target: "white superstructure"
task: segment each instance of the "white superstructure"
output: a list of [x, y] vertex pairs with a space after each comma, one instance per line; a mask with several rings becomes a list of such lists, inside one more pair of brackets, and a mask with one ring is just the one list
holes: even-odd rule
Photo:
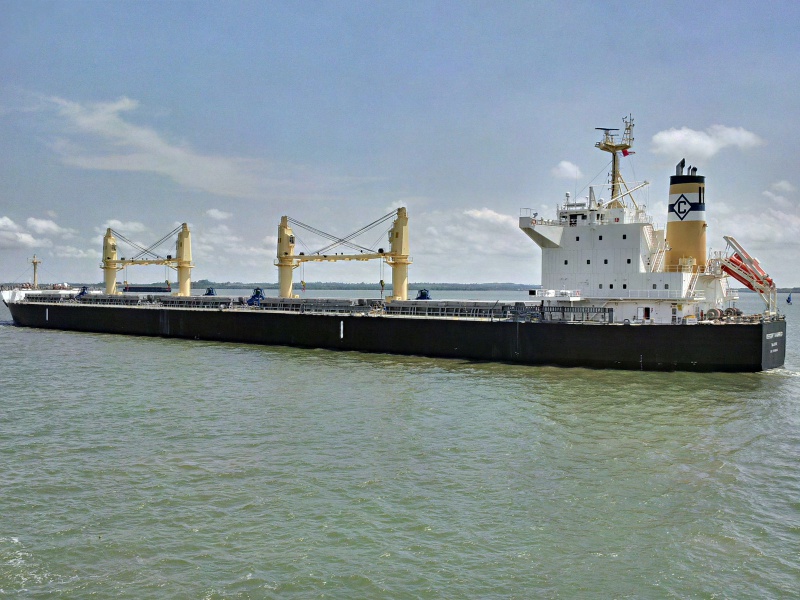
[[681, 161], [671, 179], [667, 228], [659, 228], [646, 211], [647, 182], [628, 185], [619, 174], [619, 154], [626, 155], [633, 142], [633, 119], [628, 117], [622, 137], [618, 140], [615, 129], [603, 129], [603, 140], [595, 146], [612, 154], [612, 170], [609, 184], [590, 187], [588, 197], [573, 200], [568, 193], [558, 207], [555, 220], [542, 219], [530, 209], [522, 209], [518, 226], [542, 249], [542, 289], [530, 291], [544, 306], [563, 307], [573, 320], [597, 320], [639, 323], [684, 323], [737, 315], [733, 303], [739, 296], [728, 285], [729, 274], [763, 296], [768, 314], [775, 314], [775, 285], [733, 238], [728, 238], [729, 252], [706, 256], [705, 178], [697, 175], [697, 169], [690, 167], [684, 172], [685, 162]]

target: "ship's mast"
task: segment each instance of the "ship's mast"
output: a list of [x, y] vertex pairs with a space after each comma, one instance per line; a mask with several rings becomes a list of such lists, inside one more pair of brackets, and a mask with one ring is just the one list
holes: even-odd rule
[[619, 167], [619, 153], [628, 154], [628, 151], [632, 146], [634, 139], [632, 133], [634, 125], [632, 115], [622, 119], [625, 125], [621, 140], [616, 139], [617, 134], [613, 133], [620, 130], [616, 128], [595, 128], [604, 132], [602, 141], [596, 143], [596, 147], [612, 154], [612, 168], [610, 176], [611, 190], [611, 201], [618, 199], [620, 192], [620, 184], [624, 183], [621, 177]]
[[33, 289], [38, 289], [38, 266], [42, 263], [41, 259], [37, 259], [36, 254], [31, 261], [33, 265]]

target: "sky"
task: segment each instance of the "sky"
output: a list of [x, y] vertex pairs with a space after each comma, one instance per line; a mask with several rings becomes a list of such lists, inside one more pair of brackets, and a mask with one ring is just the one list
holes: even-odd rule
[[[517, 227], [521, 208], [552, 218], [566, 191], [579, 196], [607, 180], [609, 156], [595, 148], [600, 127], [622, 127], [622, 117], [634, 115], [634, 154], [622, 160], [625, 180], [651, 182], [644, 199], [657, 225], [666, 223], [669, 177], [682, 157], [705, 177], [710, 249], [725, 250], [723, 235], [733, 235], [782, 287], [800, 286], [800, 103], [796, 100], [800, 82], [800, 2], [774, 2], [382, 1], [62, 1], [0, 0], [0, 282], [31, 281], [31, 256], [41, 258], [40, 282], [99, 282], [102, 237], [108, 227], [147, 247], [186, 221], [192, 232], [194, 280], [274, 282], [277, 226], [283, 214], [336, 236], [345, 236], [403, 205], [409, 209], [411, 256], [410, 282], [540, 282], [540, 249]], [[295, 277], [309, 281], [374, 282], [392, 279], [388, 268], [377, 262], [307, 264]], [[148, 283], [175, 276], [156, 266], [131, 268], [120, 279]], [[301, 250], [314, 251], [325, 241], [297, 229]], [[381, 229], [357, 240], [368, 247], [385, 246]]]

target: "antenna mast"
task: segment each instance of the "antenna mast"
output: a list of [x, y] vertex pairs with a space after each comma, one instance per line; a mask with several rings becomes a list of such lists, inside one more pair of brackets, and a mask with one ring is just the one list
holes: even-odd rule
[[622, 152], [624, 156], [629, 155], [628, 151], [632, 146], [634, 140], [632, 132], [634, 126], [632, 115], [622, 119], [625, 125], [621, 140], [616, 139], [617, 134], [613, 133], [620, 130], [616, 128], [595, 128], [604, 132], [602, 141], [596, 143], [596, 147], [612, 154], [612, 170], [610, 175], [611, 191], [611, 198], [612, 200], [618, 197], [620, 192], [620, 184], [624, 183], [621, 177], [619, 169], [619, 158], [618, 153]]

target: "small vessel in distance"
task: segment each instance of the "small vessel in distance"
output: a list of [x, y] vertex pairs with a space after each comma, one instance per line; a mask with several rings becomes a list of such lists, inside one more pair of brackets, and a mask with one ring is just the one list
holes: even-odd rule
[[132, 293], [170, 293], [172, 289], [170, 282], [166, 281], [164, 285], [143, 284], [139, 285], [125, 282], [123, 286], [123, 292]]
[[[609, 185], [589, 187], [588, 197], [580, 200], [566, 196], [554, 219], [544, 219], [529, 209], [523, 209], [518, 226], [542, 249], [542, 289], [532, 290], [529, 301], [461, 301], [408, 298], [409, 226], [405, 207], [374, 222], [372, 226], [394, 218], [389, 234], [389, 250], [354, 246], [352, 235], [340, 238], [317, 252], [296, 254], [293, 227], [308, 227], [284, 215], [278, 228], [278, 297], [267, 298], [258, 289], [250, 299], [211, 295], [190, 297], [191, 239], [186, 224], [179, 230], [175, 257], [128, 261], [117, 258], [116, 239], [109, 229], [104, 242], [105, 294], [55, 295], [18, 290], [2, 293], [16, 324], [22, 326], [113, 333], [497, 361], [535, 365], [656, 370], [724, 371], [759, 371], [784, 365], [787, 323], [778, 310], [776, 285], [759, 263], [732, 236], [725, 237], [728, 250], [707, 255], [705, 178], [681, 159], [670, 182], [667, 228], [656, 228], [640, 197], [648, 183], [628, 184], [621, 178], [619, 163], [633, 145], [633, 120], [629, 118], [620, 137], [615, 129], [605, 129], [596, 147], [613, 156]], [[292, 271], [306, 261], [382, 260], [392, 268], [393, 295], [383, 299], [302, 299], [293, 294]], [[178, 271], [180, 290], [174, 295], [121, 295], [116, 292], [116, 273], [127, 264], [164, 264]], [[734, 305], [738, 295], [729, 285], [730, 276], [758, 294], [764, 302], [763, 313], [745, 315]], [[339, 244], [353, 249], [349, 254], [331, 252]]]

